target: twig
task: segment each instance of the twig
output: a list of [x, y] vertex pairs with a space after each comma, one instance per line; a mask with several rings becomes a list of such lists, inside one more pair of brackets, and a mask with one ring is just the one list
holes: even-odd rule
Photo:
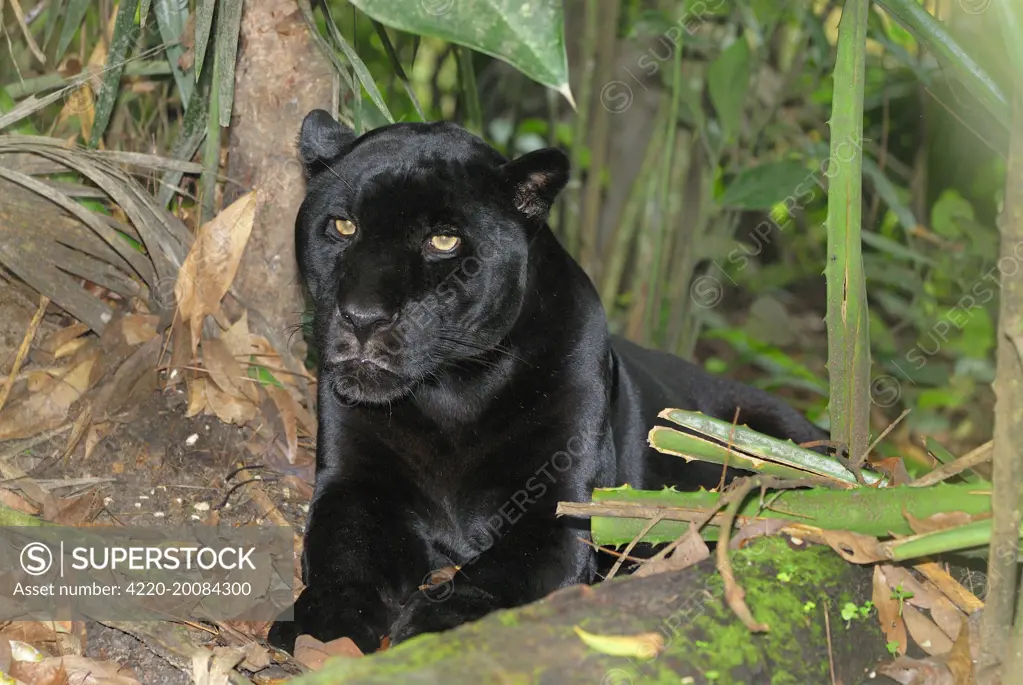
[[927, 487], [945, 480], [977, 465], [988, 461], [991, 457], [993, 446], [993, 441], [988, 441], [949, 463], [942, 465], [930, 472], [908, 483], [908, 487]]
[[650, 519], [644, 527], [628, 544], [622, 555], [617, 559], [604, 580], [611, 580], [621, 567], [625, 560], [626, 556], [630, 554], [641, 539], [647, 535], [654, 526], [664, 518], [662, 513]]
[[734, 442], [734, 433], [739, 418], [740, 408], [736, 407], [732, 423], [730, 429], [729, 436], [724, 459], [723, 459], [721, 475], [718, 486], [718, 493], [724, 490], [729, 457], [732, 453], [732, 449]]
[[1, 413], [13, 387], [15, 379], [18, 375], [30, 348], [32, 341], [44, 315], [50, 299], [44, 295], [40, 297], [39, 305], [29, 325], [15, 358], [14, 363], [8, 375], [7, 383], [0, 390], [0, 411]]
[[635, 563], [641, 563], [646, 561], [646, 559], [624, 555], [624, 554], [608, 547], [603, 547], [596, 544], [591, 540], [581, 537], [577, 537], [576, 539], [585, 544], [591, 547], [596, 551], [606, 553], [616, 557], [621, 557], [628, 561]]
[[837, 682], [835, 672], [830, 626], [829, 609], [828, 602], [825, 600], [824, 613], [829, 662], [830, 676], [832, 685], [836, 685]]
[[756, 622], [744, 600], [745, 591], [735, 580], [733, 570], [728, 555], [731, 530], [741, 504], [754, 488], [762, 485], [764, 479], [757, 476], [746, 480], [730, 493], [730, 502], [724, 513], [724, 521], [719, 530], [719, 538], [716, 550], [716, 564], [724, 584], [724, 595], [726, 603], [751, 632], [767, 632], [770, 626]]
[[936, 562], [924, 562], [913, 567], [937, 587], [939, 591], [961, 610], [968, 615], [984, 608], [984, 603], [950, 575]]
[[865, 452], [857, 462], [861, 464], [865, 462], [869, 454], [877, 445], [882, 440], [911, 412], [911, 408], [906, 408], [891, 424], [881, 432], [878, 436], [867, 448]]

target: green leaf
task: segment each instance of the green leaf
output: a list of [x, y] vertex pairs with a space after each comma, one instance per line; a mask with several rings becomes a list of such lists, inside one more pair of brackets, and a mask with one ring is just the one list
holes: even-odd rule
[[[183, 107], [187, 110], [194, 87], [194, 80], [182, 70], [179, 64], [180, 58], [184, 52], [180, 43], [180, 39], [185, 28], [189, 13], [187, 3], [176, 0], [155, 0], [155, 14], [162, 41], [168, 46], [165, 48], [167, 60], [171, 67], [175, 82], [181, 96]], [[142, 0], [148, 11], [148, 4], [153, 0]]]
[[[342, 51], [352, 67], [359, 81], [366, 90], [371, 100], [390, 123], [394, 123], [394, 119], [377, 87], [373, 78], [366, 65], [342, 34], [333, 19], [328, 6], [325, 2], [322, 6], [325, 14], [328, 33], [338, 48]], [[356, 90], [355, 96], [356, 110], [355, 132], [359, 135], [361, 126], [359, 108], [361, 101], [361, 93]]]
[[875, 190], [887, 206], [899, 220], [899, 224], [908, 232], [913, 231], [918, 223], [910, 207], [899, 199], [898, 190], [892, 183], [873, 159], [864, 156], [862, 163], [862, 170], [864, 177], [870, 180]]
[[415, 34], [436, 37], [471, 48], [507, 62], [532, 79], [561, 93], [572, 103], [568, 75], [568, 64], [564, 40], [564, 20], [561, 0], [531, 0], [525, 3], [518, 0], [424, 0], [417, 2], [402, 0], [352, 0], [354, 4], [380, 23]]
[[973, 206], [954, 189], [948, 189], [941, 194], [931, 209], [931, 229], [945, 238], [955, 239], [962, 237], [968, 224], [976, 222]]
[[67, 10], [67, 14], [58, 40], [58, 44], [55, 56], [58, 61], [61, 58], [68, 47], [79, 27], [83, 25], [85, 16], [90, 5], [91, 0], [70, 0]]
[[198, 0], [196, 8], [195, 33], [195, 76], [198, 81], [204, 61], [211, 32], [215, 4], [216, 0]]
[[217, 23], [217, 34], [215, 48], [217, 50], [219, 90], [219, 122], [221, 127], [229, 127], [233, 102], [235, 73], [242, 9], [242, 0], [220, 0], [220, 12]]
[[919, 43], [933, 52], [941, 63], [956, 72], [968, 90], [987, 107], [990, 112], [1002, 123], [1007, 125], [1010, 117], [1010, 108], [1005, 94], [998, 85], [951, 36], [937, 19], [917, 0], [878, 0], [878, 4], [886, 9], [899, 23], [916, 37]]
[[894, 257], [913, 261], [931, 266], [937, 266], [936, 262], [928, 257], [912, 250], [898, 242], [880, 234], [870, 231], [864, 231], [861, 235], [862, 242], [866, 245], [887, 253]]
[[710, 99], [715, 108], [725, 141], [730, 140], [737, 133], [741, 119], [750, 77], [750, 53], [748, 44], [744, 38], [740, 38], [722, 52], [710, 66], [708, 72], [708, 84]]
[[742, 170], [729, 185], [719, 199], [719, 204], [726, 207], [749, 210], [768, 210], [791, 195], [797, 195], [797, 188], [811, 175], [801, 163], [794, 160], [767, 163]]
[[90, 139], [90, 146], [97, 146], [108, 125], [119, 90], [121, 76], [129, 49], [138, 35], [134, 28], [138, 0], [122, 0], [115, 20], [112, 38], [103, 75], [102, 86], [98, 94], [95, 107], [95, 118]]
[[65, 0], [52, 0], [47, 9], [47, 19], [45, 29], [43, 44], [43, 48], [48, 44], [54, 33], [60, 17], [64, 15], [65, 9]]

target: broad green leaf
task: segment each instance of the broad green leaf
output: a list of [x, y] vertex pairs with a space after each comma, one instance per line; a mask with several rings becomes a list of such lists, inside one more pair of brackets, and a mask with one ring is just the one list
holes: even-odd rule
[[68, 5], [67, 12], [61, 32], [59, 36], [57, 49], [55, 54], [57, 61], [63, 56], [79, 27], [83, 25], [86, 13], [90, 5], [91, 0], [70, 0]]
[[[153, 0], [141, 0], [139, 11], [139, 24], [140, 28], [145, 29], [146, 24]], [[182, 2], [182, 6], [187, 15], [187, 5]], [[177, 36], [174, 41], [177, 42]]]
[[215, 4], [216, 0], [198, 0], [196, 8], [195, 33], [195, 77], [198, 81], [204, 61], [211, 32]]
[[[194, 80], [180, 68], [179, 60], [184, 52], [179, 42], [188, 20], [188, 4], [177, 0], [155, 0], [155, 12], [158, 26], [162, 41], [166, 44], [166, 55], [181, 97], [183, 107], [187, 110], [194, 86]], [[146, 5], [153, 0], [142, 0]]]
[[274, 386], [280, 388], [286, 387], [265, 367], [255, 363], [256, 357], [250, 357], [250, 364], [247, 371], [249, 377], [257, 381], [264, 386]]
[[739, 38], [733, 44], [723, 51], [709, 67], [707, 80], [711, 102], [714, 106], [725, 140], [731, 140], [738, 131], [750, 77], [750, 53], [748, 44], [744, 38]]
[[565, 50], [563, 9], [561, 0], [424, 0], [417, 2], [402, 0], [352, 0], [354, 4], [380, 23], [415, 34], [436, 37], [474, 49], [507, 62], [534, 80], [561, 93], [572, 103], [569, 85], [567, 56]]
[[749, 210], [766, 210], [783, 201], [790, 196], [796, 197], [806, 190], [800, 188], [802, 183], [812, 176], [802, 164], [793, 160], [772, 162], [742, 170], [728, 186], [719, 200], [719, 204], [726, 207]]
[[949, 189], [942, 193], [931, 209], [931, 228], [938, 234], [949, 239], [956, 239], [964, 236], [964, 223], [972, 223], [976, 220], [973, 206], [954, 189]]
[[219, 122], [221, 127], [229, 127], [233, 103], [235, 74], [242, 9], [242, 0], [221, 0], [219, 4], [220, 10], [217, 23], [217, 34], [215, 46], [218, 61], [217, 76], [219, 83]]
[[113, 33], [103, 74], [102, 84], [96, 99], [94, 124], [91, 132], [90, 143], [92, 147], [97, 146], [108, 125], [120, 87], [120, 80], [129, 50], [138, 35], [134, 29], [138, 0], [122, 0], [115, 20]]

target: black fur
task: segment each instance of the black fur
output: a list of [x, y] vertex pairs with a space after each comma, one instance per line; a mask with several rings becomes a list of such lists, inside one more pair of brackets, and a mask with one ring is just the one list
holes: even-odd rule
[[[782, 402], [761, 391], [707, 373], [695, 365], [609, 335], [603, 308], [588, 277], [557, 241], [545, 222], [552, 201], [568, 180], [568, 161], [559, 150], [541, 150], [510, 162], [473, 135], [450, 123], [400, 124], [380, 128], [358, 138], [323, 112], [312, 112], [303, 124], [299, 150], [308, 172], [308, 190], [296, 224], [300, 269], [315, 303], [314, 336], [320, 353], [317, 472], [303, 559], [305, 589], [295, 606], [295, 622], [275, 622], [270, 642], [291, 650], [297, 634], [308, 633], [324, 641], [348, 635], [365, 653], [376, 649], [384, 635], [396, 643], [420, 633], [445, 630], [499, 608], [527, 603], [563, 586], [594, 581], [596, 554], [577, 538], [586, 535], [587, 522], [554, 516], [558, 501], [586, 501], [594, 488], [627, 483], [638, 488], [713, 486], [720, 470], [658, 453], [647, 447], [646, 434], [665, 407], [695, 409], [730, 422], [738, 406], [744, 423], [769, 434], [801, 441], [822, 438], [823, 433]], [[433, 570], [462, 566], [439, 596], [419, 590]], [[439, 254], [426, 245], [435, 234], [457, 235], [462, 243], [452, 255]], [[334, 228], [336, 218], [355, 222], [357, 233], [344, 237]]]

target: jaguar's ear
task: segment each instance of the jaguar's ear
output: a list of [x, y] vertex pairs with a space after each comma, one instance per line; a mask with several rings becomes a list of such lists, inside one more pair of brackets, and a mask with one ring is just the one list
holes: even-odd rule
[[512, 189], [516, 207], [529, 218], [541, 221], [546, 220], [551, 207], [559, 192], [565, 187], [570, 175], [570, 162], [564, 153], [554, 148], [547, 148], [531, 152], [501, 166], [501, 172]]
[[352, 130], [338, 122], [327, 112], [321, 109], [317, 109], [308, 113], [302, 123], [298, 147], [300, 159], [308, 175], [312, 175], [324, 167], [325, 163], [339, 156], [343, 149], [357, 137]]

